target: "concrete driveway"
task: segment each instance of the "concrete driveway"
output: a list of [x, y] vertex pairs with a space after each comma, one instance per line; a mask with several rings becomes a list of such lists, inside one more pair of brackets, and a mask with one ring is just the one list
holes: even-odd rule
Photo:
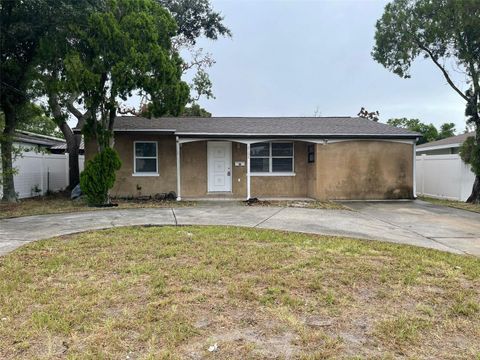
[[132, 225], [230, 225], [296, 231], [319, 234], [344, 236], [414, 245], [456, 253], [480, 256], [480, 214], [434, 205], [417, 200], [405, 202], [349, 202], [344, 204], [352, 210], [329, 210], [269, 207], [248, 207], [229, 202], [201, 203], [196, 207], [103, 210], [87, 212], [34, 216], [0, 220], [0, 254], [4, 254], [28, 242], [82, 231]]

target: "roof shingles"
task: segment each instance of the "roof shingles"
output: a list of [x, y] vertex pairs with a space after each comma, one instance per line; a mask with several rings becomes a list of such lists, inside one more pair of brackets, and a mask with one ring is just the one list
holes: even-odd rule
[[246, 136], [267, 136], [276, 135], [280, 136], [335, 137], [349, 136], [358, 137], [389, 137], [414, 138], [421, 135], [404, 129], [394, 127], [362, 118], [346, 117], [214, 117], [210, 118], [188, 117], [175, 117], [147, 118], [131, 116], [122, 116], [116, 118], [114, 130], [118, 132], [125, 131], [159, 131], [172, 132], [179, 135]]

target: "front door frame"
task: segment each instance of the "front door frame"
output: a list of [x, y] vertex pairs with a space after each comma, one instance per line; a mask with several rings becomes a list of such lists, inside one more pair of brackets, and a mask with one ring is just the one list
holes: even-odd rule
[[[227, 192], [232, 193], [232, 177], [233, 179], [232, 172], [232, 141], [207, 141], [207, 192], [210, 193]], [[231, 174], [224, 176], [229, 179], [227, 179], [226, 187], [229, 189], [221, 190], [213, 190], [213, 177], [211, 176], [210, 161], [210, 147], [212, 143], [216, 145], [221, 144], [225, 145], [229, 159], [227, 159], [227, 167], [226, 172]]]

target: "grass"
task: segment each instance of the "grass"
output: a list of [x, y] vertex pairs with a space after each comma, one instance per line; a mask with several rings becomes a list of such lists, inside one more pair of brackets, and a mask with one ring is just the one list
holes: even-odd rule
[[432, 198], [430, 197], [420, 196], [419, 199], [425, 201], [438, 205], [450, 207], [469, 211], [480, 213], [480, 204], [475, 204], [467, 203], [459, 201], [443, 199]]
[[244, 202], [246, 206], [261, 206], [266, 207], [270, 206], [281, 207], [289, 207], [304, 208], [315, 209], [338, 210], [350, 210], [339, 203], [331, 201], [308, 200], [302, 201], [304, 200], [259, 200], [252, 202]]
[[[113, 209], [111, 208], [104, 208], [90, 207], [82, 200], [76, 200], [72, 201], [66, 193], [57, 193], [52, 195], [23, 199], [20, 200], [16, 203], [8, 203], [0, 202], [0, 219], [24, 216], [63, 213], [98, 210]], [[112, 202], [119, 204], [114, 209], [141, 208], [157, 208], [187, 206], [195, 206], [197, 203], [190, 201], [171, 201], [143, 200], [132, 200], [116, 199]]]
[[[186, 358], [239, 359], [287, 358], [310, 359], [339, 358], [474, 358], [480, 356], [480, 259], [426, 249], [376, 242], [275, 231], [212, 226], [208, 227], [129, 227], [82, 233], [31, 243], [0, 259], [0, 358], [5, 359], [167, 359]], [[208, 347], [218, 344], [218, 351], [209, 352]]]

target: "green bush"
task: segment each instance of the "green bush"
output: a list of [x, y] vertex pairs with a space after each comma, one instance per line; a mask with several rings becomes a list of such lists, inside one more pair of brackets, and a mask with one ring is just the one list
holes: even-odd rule
[[101, 152], [95, 155], [93, 159], [88, 161], [80, 178], [80, 186], [87, 199], [87, 203], [92, 206], [100, 206], [108, 203], [108, 190], [112, 188], [115, 182], [115, 172], [121, 168], [121, 162], [117, 152], [110, 148], [106, 148]]
[[471, 165], [471, 169], [476, 175], [480, 175], [480, 144], [478, 144], [474, 136], [469, 136], [460, 147], [459, 152], [460, 152], [460, 156], [465, 163]]

